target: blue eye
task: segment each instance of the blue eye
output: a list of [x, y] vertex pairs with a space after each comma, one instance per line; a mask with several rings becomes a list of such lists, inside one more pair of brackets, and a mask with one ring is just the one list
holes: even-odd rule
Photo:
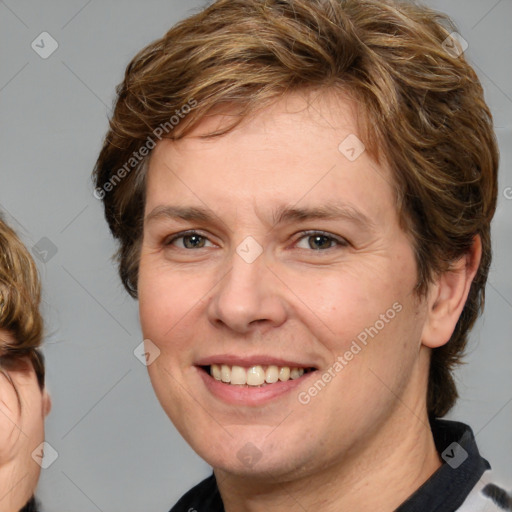
[[[324, 232], [318, 231], [311, 231], [303, 233], [296, 243], [297, 248], [311, 250], [319, 252], [331, 249], [337, 246], [344, 247], [348, 246], [348, 242], [345, 240]], [[207, 247], [213, 247], [214, 245], [208, 238], [194, 231], [180, 233], [174, 236], [165, 242], [165, 245], [187, 250], [200, 249]]]

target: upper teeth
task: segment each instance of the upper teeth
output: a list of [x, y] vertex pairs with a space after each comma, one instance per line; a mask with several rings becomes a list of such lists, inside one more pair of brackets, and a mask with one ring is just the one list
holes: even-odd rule
[[290, 379], [297, 379], [304, 374], [304, 368], [291, 368], [286, 366], [280, 367], [273, 365], [265, 367], [258, 365], [247, 368], [234, 365], [233, 366], [212, 364], [210, 368], [210, 373], [215, 379], [226, 383], [238, 385], [260, 386], [266, 383], [270, 384], [279, 381], [287, 381]]

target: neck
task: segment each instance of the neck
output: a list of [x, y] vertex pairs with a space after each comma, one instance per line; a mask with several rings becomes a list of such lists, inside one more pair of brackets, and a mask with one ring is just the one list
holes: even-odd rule
[[327, 512], [345, 510], [356, 510], [360, 512], [393, 511], [421, 486], [440, 466], [441, 462], [435, 446], [424, 405], [415, 407], [411, 415], [411, 409], [399, 404], [398, 409], [371, 439], [363, 439], [359, 444], [364, 447], [351, 454], [344, 454], [337, 463], [296, 479], [275, 477], [268, 474], [266, 478], [260, 477], [256, 480], [215, 470], [219, 488], [226, 512], [278, 512], [298, 508], [302, 510], [320, 510]]

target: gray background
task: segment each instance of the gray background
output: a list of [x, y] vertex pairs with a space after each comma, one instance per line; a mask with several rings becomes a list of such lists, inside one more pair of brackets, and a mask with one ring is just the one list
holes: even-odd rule
[[[47, 440], [60, 455], [48, 469], [43, 470], [38, 492], [47, 512], [131, 511], [166, 511], [186, 489], [210, 472], [208, 467], [181, 439], [155, 399], [145, 368], [132, 353], [141, 340], [136, 303], [123, 291], [110, 258], [115, 249], [103, 218], [100, 202], [93, 197], [90, 175], [107, 127], [107, 118], [117, 85], [130, 58], [143, 46], [160, 36], [178, 20], [197, 10], [205, 2], [178, 0], [124, 1], [76, 0], [0, 0], [0, 208], [29, 246], [47, 244], [49, 260], [39, 263], [45, 289], [44, 306], [48, 334], [44, 350], [47, 360], [49, 390], [53, 398], [53, 410], [47, 421]], [[505, 485], [512, 490], [512, 273], [510, 268], [512, 203], [511, 141], [512, 123], [512, 67], [511, 0], [465, 0], [431, 1], [426, 3], [453, 16], [469, 46], [466, 53], [482, 79], [495, 122], [502, 153], [499, 205], [494, 224], [494, 256], [485, 314], [474, 330], [466, 365], [457, 374], [462, 398], [451, 416], [472, 424], [482, 453], [490, 460]], [[42, 31], [48, 31], [60, 46], [48, 59], [42, 59], [30, 46]]]

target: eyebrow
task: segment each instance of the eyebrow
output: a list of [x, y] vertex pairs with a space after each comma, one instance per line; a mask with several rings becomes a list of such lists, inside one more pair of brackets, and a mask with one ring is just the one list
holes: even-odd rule
[[274, 225], [277, 225], [295, 220], [295, 221], [318, 220], [348, 220], [358, 225], [362, 228], [376, 229], [376, 225], [369, 217], [359, 210], [348, 204], [333, 203], [311, 208], [283, 207], [278, 208], [274, 214]]
[[[286, 206], [282, 206], [276, 209], [273, 213], [273, 227], [294, 221], [323, 220], [347, 220], [356, 224], [361, 228], [373, 230], [376, 229], [375, 222], [362, 212], [350, 205], [334, 203], [311, 208], [302, 208]], [[163, 218], [176, 219], [187, 221], [206, 222], [213, 223], [219, 217], [208, 209], [201, 207], [183, 207], [167, 205], [161, 205], [156, 207], [149, 213], [145, 216], [144, 223], [146, 224], [154, 220]]]

